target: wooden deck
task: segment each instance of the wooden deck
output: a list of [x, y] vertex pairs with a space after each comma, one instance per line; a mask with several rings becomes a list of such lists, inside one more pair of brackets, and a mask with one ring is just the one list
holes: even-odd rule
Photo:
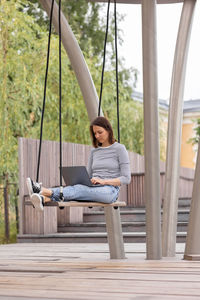
[[60, 299], [85, 299], [83, 300], [131, 299], [200, 299], [200, 262], [188, 261], [182, 261], [184, 246], [183, 244], [177, 244], [177, 254], [176, 258], [165, 259], [158, 261], [146, 261], [145, 244], [125, 244], [126, 255], [127, 259], [123, 260], [109, 260], [108, 244], [38, 244], [32, 244], [20, 244], [0, 245], [0, 299], [6, 300], [27, 299], [31, 300], [40, 299], [46, 300], [51, 299], [55, 300]]

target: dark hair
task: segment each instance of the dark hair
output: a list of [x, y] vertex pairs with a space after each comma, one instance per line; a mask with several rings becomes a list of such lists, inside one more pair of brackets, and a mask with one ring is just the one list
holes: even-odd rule
[[94, 119], [90, 125], [90, 132], [92, 140], [93, 145], [96, 149], [99, 145], [100, 147], [102, 144], [98, 142], [94, 134], [93, 130], [93, 126], [98, 126], [104, 128], [109, 134], [109, 135], [108, 139], [110, 144], [112, 144], [117, 140], [114, 137], [113, 130], [111, 125], [109, 121], [104, 117], [98, 117]]

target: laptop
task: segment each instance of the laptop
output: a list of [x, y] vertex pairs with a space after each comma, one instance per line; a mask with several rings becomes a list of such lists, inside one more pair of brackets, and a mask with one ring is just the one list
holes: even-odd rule
[[89, 175], [85, 166], [72, 166], [70, 167], [62, 167], [62, 175], [67, 186], [72, 185], [80, 184], [85, 185], [91, 187], [95, 187], [102, 186], [104, 185], [98, 184], [92, 184], [91, 179], [90, 181]]

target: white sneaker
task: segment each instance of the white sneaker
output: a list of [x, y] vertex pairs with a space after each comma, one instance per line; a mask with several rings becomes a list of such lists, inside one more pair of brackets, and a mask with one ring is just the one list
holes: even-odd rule
[[35, 193], [40, 193], [41, 189], [41, 187], [42, 183], [38, 183], [33, 181], [32, 179], [28, 177], [26, 180], [28, 190], [30, 198], [32, 194]]
[[41, 211], [45, 210], [44, 209], [44, 197], [42, 195], [35, 193], [31, 195], [30, 200], [36, 210]]

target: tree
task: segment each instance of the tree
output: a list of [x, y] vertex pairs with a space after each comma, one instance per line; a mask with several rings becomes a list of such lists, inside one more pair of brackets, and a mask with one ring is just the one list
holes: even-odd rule
[[196, 121], [196, 127], [194, 129], [195, 133], [195, 137], [188, 140], [190, 141], [187, 142], [194, 144], [192, 145], [197, 144], [199, 143], [200, 135], [200, 121], [199, 117]]
[[46, 35], [36, 23], [35, 25], [32, 18], [19, 11], [20, 3], [12, 0], [8, 1], [1, 1], [0, 12], [0, 62], [0, 86], [2, 87], [0, 91], [1, 107], [2, 113], [0, 117], [1, 127], [1, 138], [3, 142], [1, 146], [1, 156], [0, 160], [1, 166], [1, 173], [7, 172], [16, 173], [16, 166], [12, 161], [17, 159], [17, 136], [26, 135], [30, 127], [33, 126], [35, 121], [40, 118], [39, 109], [40, 98], [38, 94], [42, 93], [43, 83], [41, 79], [41, 72], [44, 66], [43, 61], [46, 55], [45, 50], [41, 48], [40, 43], [45, 43], [46, 39]]
[[[93, 2], [90, 2], [83, 0], [76, 1], [72, 0], [62, 0], [62, 10], [72, 29], [76, 37], [83, 52], [87, 52], [88, 48], [91, 48], [92, 44], [92, 55], [99, 56], [101, 59], [103, 52], [103, 46], [105, 35], [105, 26], [106, 22], [105, 13], [101, 13], [105, 10], [105, 4], [101, 4]], [[48, 27], [48, 18], [46, 14], [45, 14], [37, 0], [29, 0], [27, 1], [23, 1], [23, 8], [26, 13], [33, 17], [40, 26], [46, 26], [46, 30]], [[108, 43], [113, 43], [114, 37], [113, 33], [114, 31], [113, 17], [110, 13], [111, 18], [109, 34], [108, 39]], [[119, 21], [123, 16], [118, 15]]]
[[[1, 50], [0, 78], [1, 88], [0, 92], [2, 113], [0, 121], [2, 130], [1, 137], [4, 142], [0, 147], [1, 153], [1, 173], [9, 171], [17, 176], [17, 138], [20, 136], [38, 138], [39, 136], [41, 112], [42, 103], [48, 33], [44, 29], [44, 25], [40, 26], [33, 16], [25, 13], [24, 8], [27, 1], [4, 0], [1, 4], [0, 9], [0, 27], [1, 37], [0, 44]], [[88, 144], [90, 141], [88, 127], [89, 123], [85, 107], [80, 90], [66, 54], [62, 48], [63, 72], [63, 109], [62, 113], [63, 127], [63, 140]], [[58, 39], [57, 35], [53, 33], [52, 37], [50, 61], [47, 92], [47, 101], [45, 113], [44, 128], [44, 139], [49, 139], [58, 140]], [[103, 103], [102, 105], [105, 115], [111, 119], [115, 128], [116, 119], [115, 108], [115, 75], [111, 67], [110, 70], [105, 72], [105, 80], [103, 94]], [[127, 80], [127, 70], [123, 70], [119, 72], [120, 83], [120, 107], [123, 114], [128, 112], [128, 106], [132, 107], [131, 90]], [[101, 68], [98, 57], [91, 55], [92, 46], [84, 54], [86, 59], [98, 92], [100, 88], [100, 80]], [[121, 126], [124, 133], [123, 141], [131, 151], [138, 148], [130, 142], [131, 130], [134, 131], [134, 125], [129, 127], [130, 135], [126, 135], [126, 117], [121, 117]], [[135, 115], [141, 116], [141, 109]], [[140, 123], [142, 117], [138, 117], [139, 119], [135, 118], [135, 122], [140, 119]], [[135, 144], [140, 145], [134, 137]], [[130, 115], [129, 120], [133, 120]]]

